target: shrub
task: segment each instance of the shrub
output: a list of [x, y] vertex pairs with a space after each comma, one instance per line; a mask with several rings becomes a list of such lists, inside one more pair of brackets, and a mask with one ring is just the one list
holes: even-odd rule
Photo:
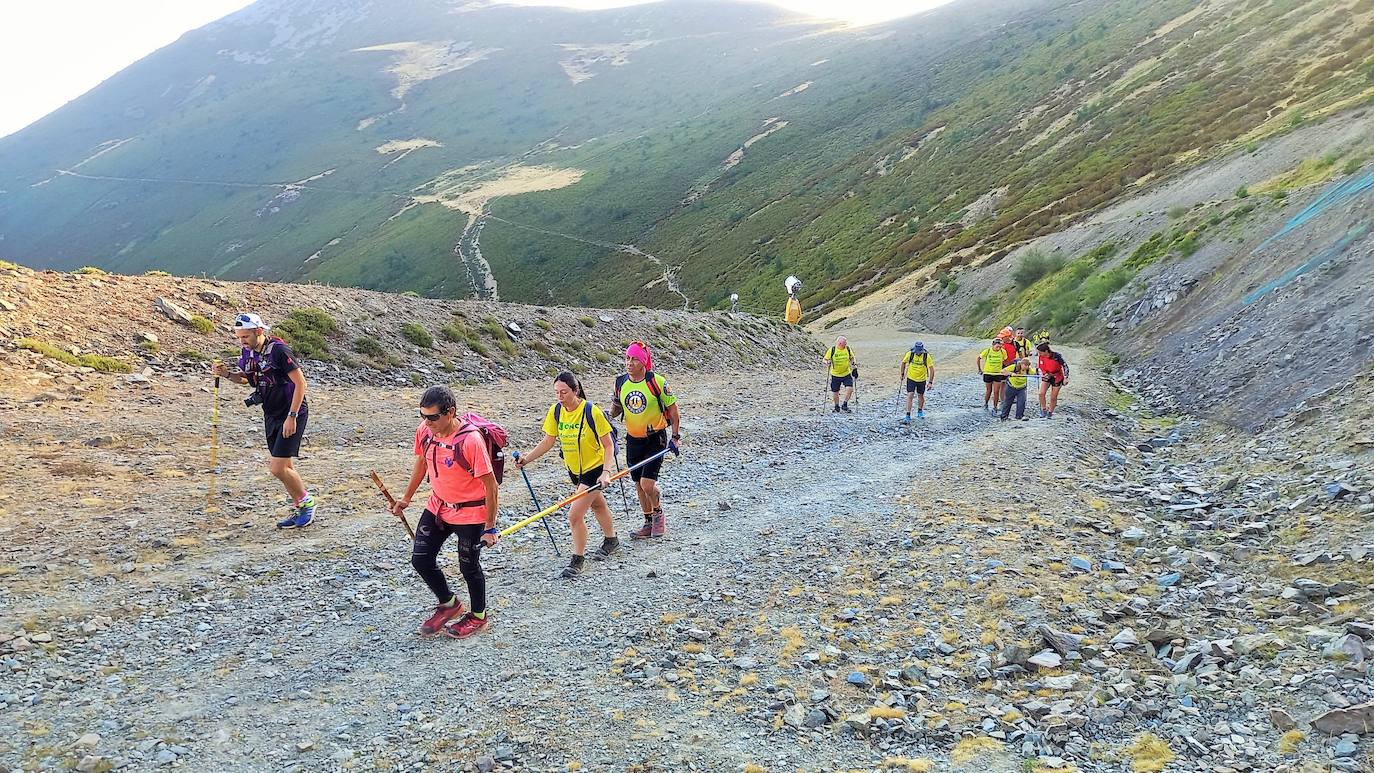
[[187, 348], [180, 351], [178, 355], [182, 358], [194, 361], [207, 361], [211, 358], [197, 350], [191, 348]]
[[156, 341], [144, 340], [137, 344], [140, 349], [149, 354], [157, 354], [160, 350], [160, 343]]
[[490, 352], [485, 345], [475, 338], [473, 338], [466, 341], [466, 343], [471, 350], [480, 356], [490, 358]]
[[1183, 217], [1188, 214], [1190, 208], [1182, 206], [1177, 206], [1169, 209], [1167, 213], [1170, 219], [1178, 219]]
[[337, 331], [337, 324], [327, 312], [317, 308], [294, 309], [286, 318], [277, 324], [273, 331], [289, 344], [300, 358], [324, 360], [331, 358], [326, 336]]
[[418, 323], [413, 322], [409, 322], [402, 325], [400, 329], [400, 333], [407, 341], [423, 349], [428, 349], [433, 347], [434, 342], [432, 337], [428, 330]]
[[461, 343], [466, 342], [474, 337], [473, 331], [463, 323], [454, 319], [440, 329], [440, 335], [444, 338], [455, 343]]
[[1237, 189], [1235, 194], [1237, 198], [1243, 199], [1248, 197], [1249, 195], [1248, 187], [1243, 185]]
[[385, 359], [387, 352], [386, 348], [374, 338], [364, 336], [356, 338], [353, 343], [353, 351], [363, 355], [381, 360]]
[[585, 316], [579, 318], [579, 322], [585, 326], [590, 328], [595, 326], [596, 321], [593, 317]]
[[536, 320], [535, 324], [542, 329], [546, 331], [552, 331], [553, 325], [550, 321], [546, 319], [541, 318]]
[[1047, 255], [1039, 251], [1031, 251], [1024, 256], [1012, 273], [1012, 277], [1015, 283], [1023, 286], [1032, 284], [1042, 278], [1058, 271], [1067, 263], [1061, 255]]
[[495, 342], [502, 351], [509, 355], [516, 355], [518, 348], [503, 325], [494, 317], [488, 316], [483, 319], [481, 327]]
[[424, 386], [425, 382], [422, 375], [418, 373], [412, 372], [409, 376], [410, 383], [417, 387]]
[[99, 268], [91, 266], [86, 266], [78, 269], [73, 272], [74, 274], [85, 275], [106, 275], [107, 272]]
[[214, 333], [215, 327], [213, 321], [201, 315], [197, 314], [192, 316], [190, 323], [190, 327], [202, 335], [209, 335]]
[[439, 362], [442, 369], [446, 372], [455, 372], [457, 369], [454, 363], [449, 358], [439, 358]]
[[162, 270], [151, 270], [144, 272], [144, 276], [149, 277], [169, 277], [172, 275], [170, 273]]
[[1352, 175], [1359, 171], [1361, 167], [1361, 160], [1352, 158], [1346, 162], [1342, 168], [1342, 173], [1346, 175]]
[[348, 368], [357, 368], [360, 364], [351, 357], [345, 354], [340, 356], [338, 360], [341, 365]]
[[941, 272], [936, 275], [936, 279], [945, 293], [951, 295], [957, 292], [958, 288], [957, 280], [948, 272]]
[[129, 373], [132, 369], [130, 365], [115, 358], [91, 354], [85, 354], [78, 356], [43, 341], [29, 338], [20, 338], [15, 342], [18, 347], [36, 352], [46, 357], [77, 367], [89, 367], [97, 371], [113, 373]]
[[16, 270], [19, 268], [18, 264], [5, 260], [0, 260], [0, 270]]

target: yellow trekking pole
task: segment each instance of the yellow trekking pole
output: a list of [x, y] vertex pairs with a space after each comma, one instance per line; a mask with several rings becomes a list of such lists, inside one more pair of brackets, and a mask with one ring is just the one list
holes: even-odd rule
[[[218, 431], [220, 392], [220, 378], [217, 374], [213, 379], [212, 402], [212, 414], [210, 464], [212, 476], [207, 492], [207, 513], [217, 513], [218, 509], [215, 503], [215, 496], [219, 471], [218, 458]], [[217, 358], [213, 362], [213, 366], [217, 369], [223, 362]]]
[[[588, 488], [577, 492], [527, 518], [523, 519], [498, 533], [503, 538], [554, 513], [580, 498], [596, 491], [602, 490], [603, 486], [598, 483]], [[632, 466], [618, 472], [611, 476], [609, 480], [613, 482], [650, 463], [664, 456], [670, 452], [677, 453], [677, 444], [671, 444], [668, 448], [651, 456]]]

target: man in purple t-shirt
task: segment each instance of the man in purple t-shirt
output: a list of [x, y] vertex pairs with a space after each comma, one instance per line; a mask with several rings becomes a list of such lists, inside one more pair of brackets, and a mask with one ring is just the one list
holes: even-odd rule
[[282, 339], [268, 336], [269, 328], [257, 314], [241, 313], [235, 317], [234, 332], [242, 348], [236, 371], [232, 371], [222, 362], [212, 367], [212, 375], [254, 387], [254, 393], [245, 403], [250, 406], [259, 403], [263, 406], [267, 446], [270, 454], [269, 470], [286, 488], [294, 504], [293, 513], [276, 525], [281, 529], [303, 528], [313, 521], [315, 502], [295, 468], [294, 460], [298, 455], [308, 419], [308, 405], [305, 399], [307, 384], [290, 348]]

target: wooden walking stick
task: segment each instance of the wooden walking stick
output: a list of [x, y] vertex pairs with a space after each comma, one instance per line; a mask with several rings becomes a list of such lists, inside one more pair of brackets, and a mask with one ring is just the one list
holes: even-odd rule
[[[381, 492], [387, 501], [389, 506], [394, 507], [396, 503], [395, 497], [391, 494], [375, 470], [369, 472], [370, 477], [373, 482]], [[411, 540], [415, 540], [415, 533], [404, 514], [396, 515], [404, 526]]]
[[[207, 490], [207, 500], [206, 513], [215, 513], [219, 511], [215, 501], [219, 473], [218, 452], [218, 438], [220, 387], [220, 378], [217, 374], [213, 379], [212, 402], [212, 414], [210, 459], [211, 481]], [[216, 358], [212, 364], [216, 367], [221, 366], [221, 360]]]

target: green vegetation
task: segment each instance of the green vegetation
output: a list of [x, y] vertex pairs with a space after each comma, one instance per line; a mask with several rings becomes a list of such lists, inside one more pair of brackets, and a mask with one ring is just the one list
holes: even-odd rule
[[80, 275], [106, 275], [107, 272], [99, 268], [91, 266], [85, 266], [75, 270], [72, 273]]
[[289, 344], [297, 356], [306, 359], [327, 360], [332, 357], [326, 337], [338, 331], [338, 327], [333, 317], [320, 308], [303, 308], [293, 310], [286, 318], [277, 323], [272, 332], [279, 336]]
[[553, 324], [549, 320], [542, 318], [535, 320], [535, 324], [542, 329], [546, 331], [549, 331], [553, 329]]
[[129, 364], [115, 358], [92, 354], [77, 355], [40, 340], [29, 338], [20, 338], [14, 343], [20, 348], [36, 352], [44, 356], [75, 367], [88, 367], [98, 371], [112, 373], [128, 373], [133, 370]]
[[0, 270], [18, 270], [20, 267], [15, 263], [5, 260], [0, 260]]
[[143, 275], [147, 277], [169, 277], [172, 275], [168, 272], [154, 269], [152, 270], [145, 271]]
[[433, 337], [425, 327], [418, 323], [414, 322], [406, 322], [400, 328], [400, 332], [403, 338], [421, 349], [429, 349], [433, 347], [434, 343]]
[[1022, 286], [1031, 284], [1050, 274], [1054, 273], [1063, 268], [1066, 262], [1063, 256], [1058, 254], [1047, 255], [1039, 251], [1030, 251], [1023, 257], [1012, 273], [1012, 278], [1015, 283]]
[[356, 337], [352, 346], [354, 352], [372, 358], [379, 360], [385, 360], [388, 353], [386, 348], [378, 341], [374, 338], [365, 336]]
[[1236, 190], [1235, 194], [1237, 198], [1244, 199], [1250, 195], [1249, 190], [1247, 186], [1242, 185]]
[[515, 355], [518, 351], [518, 347], [511, 338], [503, 325], [494, 317], [488, 316], [483, 319], [482, 329], [490, 336], [500, 349], [508, 355]]
[[181, 350], [177, 355], [181, 358], [199, 362], [210, 360], [210, 357], [197, 350], [192, 348], [186, 348]]
[[149, 354], [155, 354], [161, 351], [161, 347], [159, 342], [150, 340], [139, 341], [137, 345], [139, 349]]
[[215, 324], [210, 319], [198, 314], [193, 314], [190, 323], [190, 327], [202, 335], [210, 335], [214, 333], [215, 329]]
[[956, 293], [958, 289], [958, 283], [954, 276], [948, 272], [939, 272], [935, 278], [946, 295], [952, 295]]
[[590, 328], [595, 326], [596, 322], [595, 318], [587, 316], [582, 316], [584, 317], [580, 317], [578, 321], [585, 326]]
[[409, 380], [412, 386], [421, 387], [425, 385], [424, 377], [420, 373], [412, 372], [409, 376]]

